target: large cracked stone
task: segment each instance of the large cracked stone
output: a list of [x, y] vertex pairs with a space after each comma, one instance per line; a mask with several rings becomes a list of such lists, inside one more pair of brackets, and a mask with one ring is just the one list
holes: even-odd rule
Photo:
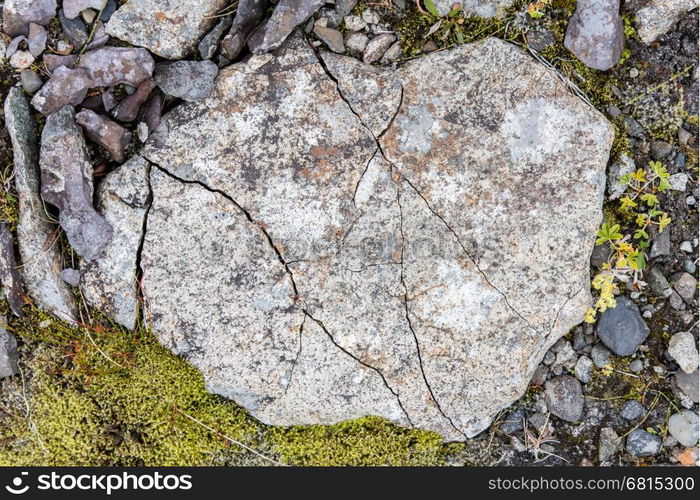
[[[512, 45], [493, 39], [426, 56], [394, 71], [369, 69], [344, 56], [324, 55], [326, 71], [308, 45], [295, 37], [273, 55], [256, 56], [222, 70], [210, 98], [177, 107], [165, 117], [140, 154], [150, 163], [152, 199], [139, 261], [146, 314], [161, 342], [200, 368], [211, 391], [230, 397], [270, 425], [327, 424], [364, 415], [379, 415], [401, 425], [434, 430], [453, 441], [483, 432], [497, 412], [521, 396], [545, 351], [582, 318], [590, 303], [588, 263], [601, 214], [605, 166], [614, 131], [600, 114], [569, 93], [557, 76]], [[359, 89], [352, 83], [359, 78], [369, 80]]]

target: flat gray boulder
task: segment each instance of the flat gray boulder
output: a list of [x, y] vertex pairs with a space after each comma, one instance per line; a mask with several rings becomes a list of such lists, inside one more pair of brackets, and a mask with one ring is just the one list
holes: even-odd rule
[[[145, 314], [162, 343], [200, 368], [211, 391], [232, 398], [264, 422], [277, 425], [328, 424], [365, 415], [378, 415], [404, 426], [434, 430], [451, 440], [462, 440], [484, 431], [496, 413], [521, 396], [546, 350], [583, 317], [590, 304], [588, 263], [601, 216], [606, 162], [614, 130], [600, 114], [569, 93], [557, 76], [512, 45], [493, 39], [426, 56], [392, 72], [366, 71], [377, 82], [353, 93], [357, 62], [344, 56], [324, 55], [327, 71], [304, 41], [294, 37], [273, 55], [261, 55], [221, 70], [210, 98], [178, 107], [165, 116], [140, 154], [151, 164], [150, 185], [152, 196], [140, 258]], [[362, 106], [360, 100], [375, 100], [377, 107]]]

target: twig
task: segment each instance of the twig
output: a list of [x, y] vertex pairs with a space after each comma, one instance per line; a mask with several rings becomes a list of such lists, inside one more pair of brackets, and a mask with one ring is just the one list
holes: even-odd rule
[[227, 440], [232, 443], [237, 445], [265, 460], [277, 466], [282, 466], [286, 467], [289, 465], [277, 461], [262, 454], [249, 446], [222, 433], [216, 430], [178, 408], [175, 408], [178, 412], [192, 421], [210, 431]]

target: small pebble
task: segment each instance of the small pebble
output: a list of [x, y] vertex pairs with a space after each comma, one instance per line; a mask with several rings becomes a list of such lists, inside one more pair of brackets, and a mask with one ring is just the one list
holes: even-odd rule
[[697, 269], [697, 266], [695, 262], [692, 258], [688, 258], [684, 260], [683, 266], [685, 271], [691, 274], [694, 274]]
[[30, 95], [34, 94], [42, 87], [43, 83], [41, 79], [36, 72], [30, 69], [26, 69], [21, 72], [20, 77], [21, 82], [23, 90]]
[[643, 368], [643, 363], [639, 360], [635, 360], [630, 363], [629, 368], [633, 373], [638, 373], [642, 371], [644, 367]]
[[361, 17], [353, 15], [349, 15], [344, 18], [345, 25], [348, 30], [356, 32], [364, 30], [367, 26], [367, 22], [362, 19]]
[[10, 61], [10, 65], [14, 68], [18, 70], [23, 70], [29, 68], [33, 63], [35, 59], [28, 51], [18, 50], [11, 56]]
[[61, 40], [57, 42], [56, 47], [56, 52], [60, 55], [69, 55], [73, 51], [74, 47], [72, 44], [63, 40]]
[[662, 442], [660, 438], [657, 436], [641, 429], [636, 429], [631, 432], [627, 438], [626, 447], [627, 452], [636, 457], [643, 457], [656, 455], [660, 451]]
[[371, 9], [365, 9], [362, 13], [362, 19], [368, 24], [377, 24], [380, 22], [380, 18], [379, 14]]
[[694, 206], [696, 203], [696, 199], [692, 196], [688, 196], [686, 199], [686, 204], [690, 206]]
[[693, 251], [693, 247], [691, 242], [689, 241], [683, 241], [680, 246], [680, 248], [683, 252], [688, 253], [692, 253]]
[[624, 403], [620, 411], [620, 415], [625, 419], [629, 421], [634, 421], [639, 419], [643, 417], [646, 411], [643, 405], [639, 401], [635, 400], [629, 400]]
[[629, 72], [629, 76], [632, 78], [637, 78], [639, 75], [639, 71], [635, 68], [631, 68]]
[[67, 268], [62, 270], [61, 275], [62, 279], [67, 283], [73, 286], [78, 286], [80, 281], [80, 273], [77, 269]]

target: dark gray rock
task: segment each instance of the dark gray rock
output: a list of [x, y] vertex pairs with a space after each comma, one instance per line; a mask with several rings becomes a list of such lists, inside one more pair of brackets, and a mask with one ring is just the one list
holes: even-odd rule
[[599, 368], [603, 368], [608, 365], [610, 361], [611, 353], [602, 343], [596, 343], [592, 348], [591, 353], [591, 357], [595, 365]]
[[22, 264], [21, 273], [27, 293], [41, 307], [51, 312], [60, 318], [69, 322], [76, 322], [76, 309], [73, 297], [60, 276], [62, 265], [62, 251], [59, 244], [50, 244], [55, 237], [56, 226], [50, 222], [39, 194], [40, 188], [38, 140], [36, 126], [28, 101], [19, 87], [13, 87], [8, 94], [4, 106], [5, 124], [13, 146], [14, 172], [14, 182], [19, 204], [19, 221], [17, 225], [17, 241]]
[[619, 0], [578, 0], [576, 10], [570, 20], [567, 29], [564, 43], [567, 49], [574, 53], [588, 67], [599, 70], [608, 70], [619, 62], [624, 46], [624, 28], [619, 12], [620, 4]]
[[260, 25], [269, 4], [269, 0], [240, 0], [235, 17], [229, 32], [223, 40], [221, 44], [221, 53], [228, 59], [232, 61], [236, 59], [240, 54], [253, 30]]
[[147, 101], [152, 91], [156, 85], [154, 80], [150, 78], [139, 85], [135, 92], [123, 100], [114, 108], [113, 115], [115, 119], [124, 122], [133, 122], [137, 117], [142, 105]]
[[626, 448], [627, 452], [636, 457], [641, 457], [654, 456], [660, 451], [662, 442], [659, 437], [641, 429], [635, 429], [627, 436]]
[[12, 37], [19, 35], [27, 35], [29, 32], [29, 25], [33, 22], [42, 25], [47, 25], [56, 14], [57, 5], [55, 0], [5, 0], [3, 8], [3, 31], [8, 35]]
[[20, 77], [21, 84], [24, 91], [29, 95], [33, 95], [42, 87], [43, 83], [41, 79], [35, 71], [30, 69], [26, 69], [21, 72]]
[[192, 102], [206, 98], [211, 94], [218, 71], [217, 65], [210, 61], [176, 61], [156, 64], [154, 79], [159, 88], [167, 95]]
[[124, 161], [124, 153], [131, 141], [131, 134], [127, 129], [103, 116], [87, 109], [80, 112], [76, 115], [76, 122], [82, 126], [89, 139], [103, 147], [114, 161], [121, 163]]
[[654, 238], [650, 254], [650, 258], [654, 258], [670, 254], [671, 250], [670, 231], [671, 230], [667, 229], [662, 232], [657, 234]]
[[79, 18], [73, 19], [68, 19], [65, 15], [62, 9], [59, 12], [59, 18], [64, 33], [73, 45], [75, 47], [80, 48], [84, 46], [88, 41], [89, 36], [87, 27], [83, 21]]
[[281, 45], [293, 31], [295, 27], [300, 25], [325, 4], [325, 0], [280, 0], [277, 4], [270, 18], [264, 26], [255, 31], [248, 41], [248, 45], [251, 51], [256, 54], [268, 52], [281, 46]]
[[603, 265], [607, 263], [611, 253], [611, 249], [608, 243], [603, 244], [594, 246], [593, 251], [591, 257], [591, 265], [596, 268], [601, 269]]
[[141, 48], [127, 47], [106, 47], [88, 52], [81, 56], [78, 65], [86, 69], [95, 86], [109, 87], [122, 83], [136, 87], [144, 81], [152, 76], [155, 65], [154, 60], [147, 50]]
[[532, 379], [531, 377], [530, 385], [539, 386], [543, 386], [546, 381], [549, 371], [547, 367], [543, 365], [538, 365], [534, 373]]
[[601, 314], [598, 326], [598, 335], [601, 340], [611, 351], [620, 356], [629, 356], [633, 354], [649, 334], [649, 328], [641, 317], [638, 307], [633, 301], [623, 295], [616, 299], [617, 303], [616, 307], [607, 310]]
[[651, 155], [654, 160], [661, 160], [665, 158], [670, 154], [672, 150], [672, 146], [668, 142], [659, 140], [651, 141], [650, 148]]
[[165, 100], [165, 97], [163, 93], [160, 89], [156, 88], [151, 94], [150, 98], [143, 107], [142, 116], [143, 123], [147, 126], [148, 133], [149, 135], [159, 127]]
[[19, 357], [17, 349], [17, 343], [13, 335], [8, 332], [0, 325], [0, 378], [16, 375], [18, 372], [18, 366], [17, 364]]
[[90, 78], [87, 71], [81, 68], [73, 69], [66, 68], [65, 66], [61, 66], [55, 69], [51, 77], [34, 96], [31, 103], [34, 108], [45, 116], [52, 114], [67, 105], [71, 105], [75, 106], [81, 103], [85, 99], [88, 89], [93, 86], [93, 82]]
[[203, 60], [211, 59], [214, 55], [219, 47], [220, 42], [225, 33], [232, 25], [232, 16], [225, 16], [216, 25], [200, 42], [198, 46], [198, 52]]
[[585, 384], [591, 381], [591, 374], [594, 364], [589, 357], [585, 356], [581, 356], [578, 360], [575, 366], [575, 375], [578, 380]]
[[523, 430], [524, 426], [523, 424], [526, 419], [527, 414], [524, 409], [518, 408], [510, 413], [503, 422], [500, 426], [500, 430], [505, 434], [509, 435]]
[[553, 414], [564, 420], [571, 422], [576, 422], [580, 420], [583, 414], [584, 400], [580, 382], [576, 378], [566, 375], [562, 375], [552, 379], [545, 384], [545, 397], [547, 404], [548, 410]]
[[6, 300], [7, 300], [11, 310], [16, 316], [20, 316], [23, 303], [22, 297], [23, 293], [20, 275], [18, 269], [16, 262], [14, 249], [13, 238], [8, 225], [3, 220], [0, 224], [0, 279]]
[[335, 5], [335, 9], [339, 17], [344, 17], [348, 15], [354, 9], [358, 2], [358, 0], [336, 0]]
[[672, 292], [671, 287], [660, 268], [654, 267], [646, 274], [645, 279], [651, 291], [656, 295], [660, 297], [666, 298], [670, 296]]
[[92, 205], [93, 191], [91, 162], [81, 130], [76, 124], [74, 111], [69, 105], [48, 117], [42, 133], [40, 157], [42, 198], [59, 209], [59, 222], [74, 250], [86, 259], [91, 260], [101, 253], [111, 239], [112, 229], [102, 216], [96, 212]]
[[644, 416], [646, 410], [640, 402], [636, 400], [630, 400], [625, 402], [620, 410], [620, 415], [625, 419], [629, 421], [636, 421], [640, 419]]

